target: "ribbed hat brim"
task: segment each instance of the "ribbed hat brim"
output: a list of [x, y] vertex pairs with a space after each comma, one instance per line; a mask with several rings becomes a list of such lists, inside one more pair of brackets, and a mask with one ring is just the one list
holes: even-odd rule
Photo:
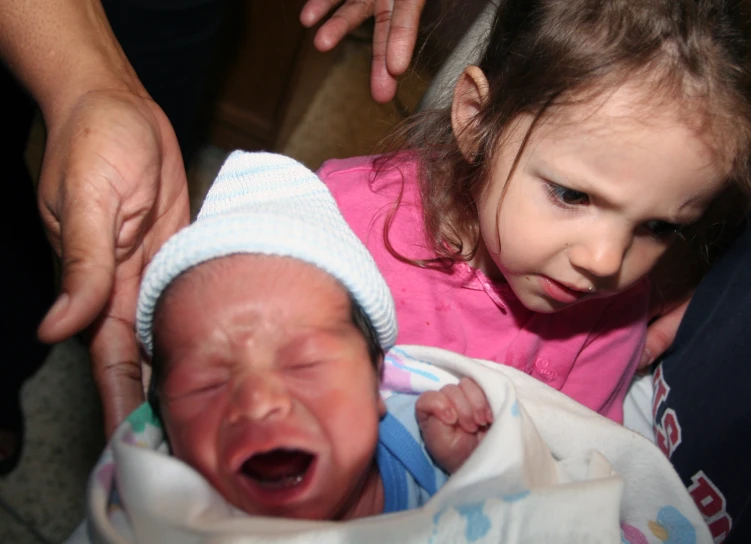
[[[264, 153], [237, 153], [231, 155], [216, 180], [196, 221], [169, 239], [148, 266], [140, 291], [137, 310], [136, 328], [140, 341], [149, 355], [153, 353], [153, 319], [158, 300], [168, 285], [186, 270], [206, 261], [235, 254], [263, 254], [295, 258], [315, 266], [332, 275], [347, 289], [369, 318], [384, 350], [394, 345], [397, 333], [395, 310], [392, 295], [370, 254], [344, 221], [331, 195], [321, 181], [305, 167], [286, 157]], [[273, 177], [282, 177], [281, 172], [286, 176], [275, 188]], [[259, 160], [263, 167], [263, 175], [257, 176]], [[290, 171], [296, 176], [296, 183], [290, 183]]]

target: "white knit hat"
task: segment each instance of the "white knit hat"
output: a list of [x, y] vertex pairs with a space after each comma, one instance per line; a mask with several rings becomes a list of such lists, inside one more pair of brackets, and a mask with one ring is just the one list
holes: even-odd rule
[[226, 160], [207, 195], [196, 221], [170, 238], [158, 252], [148, 267], [141, 285], [137, 308], [136, 327], [140, 341], [149, 355], [153, 352], [152, 330], [155, 307], [165, 288], [184, 271], [205, 261], [234, 254], [247, 253], [292, 257], [316, 266], [340, 281], [369, 318], [377, 334], [381, 347], [387, 349], [394, 345], [397, 332], [394, 303], [390, 291], [369, 252], [347, 225], [328, 189], [313, 172], [291, 158], [275, 154], [235, 151]]

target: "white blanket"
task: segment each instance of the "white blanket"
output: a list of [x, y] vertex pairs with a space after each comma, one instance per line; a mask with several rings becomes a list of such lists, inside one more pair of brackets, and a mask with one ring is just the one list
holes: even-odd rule
[[467, 462], [423, 508], [346, 522], [322, 522], [250, 517], [228, 505], [194, 469], [169, 456], [158, 424], [135, 413], [118, 429], [91, 476], [88, 493], [88, 536], [94, 543], [200, 543], [385, 543], [539, 542], [562, 543], [711, 543], [711, 538], [702, 518], [668, 460], [646, 439], [602, 417], [525, 374], [505, 366], [474, 360], [435, 348], [404, 346], [389, 351], [384, 379], [385, 396], [392, 390], [417, 393], [457, 381], [457, 376], [471, 376], [484, 388], [495, 416], [491, 430]]

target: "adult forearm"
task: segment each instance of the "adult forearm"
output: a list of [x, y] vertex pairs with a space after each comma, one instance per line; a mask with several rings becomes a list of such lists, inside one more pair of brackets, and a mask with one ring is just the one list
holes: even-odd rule
[[112, 32], [101, 4], [100, 0], [1, 0], [0, 5], [0, 55], [40, 105], [46, 120], [50, 121], [84, 94], [92, 90], [109, 88], [114, 89], [123, 88], [140, 94], [145, 92]]

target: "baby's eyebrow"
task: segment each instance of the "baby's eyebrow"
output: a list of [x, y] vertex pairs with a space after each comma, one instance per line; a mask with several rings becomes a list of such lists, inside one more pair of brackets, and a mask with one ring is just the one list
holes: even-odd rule
[[287, 344], [289, 346], [295, 346], [320, 340], [325, 340], [342, 341], [355, 325], [349, 320], [339, 322], [338, 326], [332, 327], [320, 328], [300, 333], [292, 341]]

